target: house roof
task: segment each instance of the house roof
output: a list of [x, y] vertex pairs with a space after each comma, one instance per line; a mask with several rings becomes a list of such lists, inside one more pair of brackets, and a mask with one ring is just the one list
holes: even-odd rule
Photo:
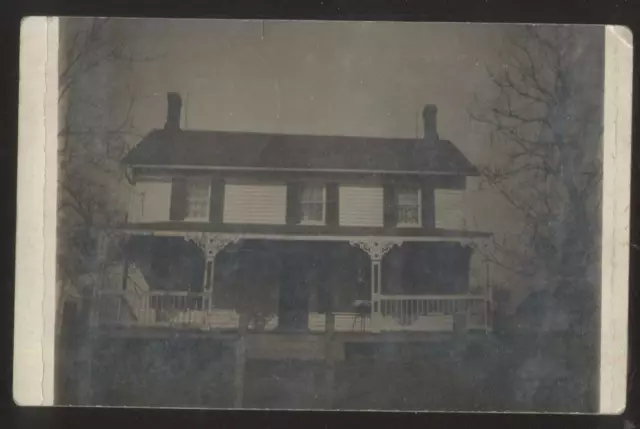
[[246, 168], [308, 170], [337, 170], [403, 172], [417, 172], [466, 175], [477, 175], [478, 171], [450, 141], [440, 140], [431, 142], [423, 139], [414, 139], [274, 134], [242, 132], [180, 130], [155, 129], [148, 134], [123, 159], [124, 164], [134, 166], [147, 166], [225, 168]]

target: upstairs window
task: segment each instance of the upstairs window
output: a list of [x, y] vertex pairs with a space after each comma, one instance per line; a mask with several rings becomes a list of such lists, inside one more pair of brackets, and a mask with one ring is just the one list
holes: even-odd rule
[[185, 220], [190, 221], [202, 221], [204, 222], [209, 220], [210, 181], [210, 178], [201, 178], [188, 178], [186, 181], [186, 216]]
[[302, 186], [302, 189], [300, 195], [300, 223], [308, 225], [321, 225], [325, 223], [325, 208], [326, 192], [324, 186], [315, 184], [307, 184]]
[[397, 199], [396, 203], [397, 217], [397, 226], [418, 227], [421, 225], [421, 194], [419, 189], [405, 188], [397, 189]]

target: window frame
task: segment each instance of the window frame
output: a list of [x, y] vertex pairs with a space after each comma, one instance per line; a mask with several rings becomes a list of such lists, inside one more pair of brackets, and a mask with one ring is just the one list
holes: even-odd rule
[[[185, 215], [184, 222], [207, 222], [209, 221], [211, 206], [211, 179], [207, 176], [194, 176], [192, 177], [186, 177], [185, 180], [186, 181], [185, 185], [186, 189], [185, 200]], [[207, 182], [206, 211], [205, 216], [201, 217], [194, 217], [190, 215], [189, 190], [190, 183], [197, 182], [195, 181]]]
[[[419, 187], [400, 187], [395, 190], [395, 208], [396, 226], [402, 228], [422, 228], [422, 189]], [[410, 191], [416, 193], [417, 199], [417, 222], [413, 223], [401, 222], [399, 218], [399, 210], [401, 206], [399, 202], [401, 193]]]
[[[298, 225], [317, 226], [321, 226], [326, 225], [326, 214], [327, 204], [326, 189], [326, 185], [322, 183], [307, 182], [300, 185], [299, 198], [298, 205], [299, 203], [299, 218]], [[303, 210], [305, 204], [319, 204], [319, 201], [310, 201], [304, 202], [303, 197], [305, 188], [310, 188], [313, 187], [320, 187], [322, 190], [322, 220], [307, 220], [303, 219], [304, 213], [304, 208]]]

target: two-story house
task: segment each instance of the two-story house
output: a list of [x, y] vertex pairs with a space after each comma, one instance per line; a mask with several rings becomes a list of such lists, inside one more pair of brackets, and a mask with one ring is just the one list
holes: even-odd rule
[[488, 306], [491, 297], [488, 288], [473, 290], [469, 276], [474, 241], [489, 235], [465, 229], [462, 202], [468, 176], [478, 176], [477, 170], [450, 141], [440, 139], [436, 125], [436, 106], [427, 105], [423, 111], [424, 137], [415, 139], [271, 134], [246, 132], [199, 131], [181, 129], [181, 97], [169, 92], [166, 125], [147, 134], [123, 159], [132, 189], [127, 222], [121, 230], [130, 237], [118, 287], [99, 291], [102, 311], [98, 312], [98, 323], [134, 326], [180, 326], [211, 330], [235, 330], [246, 313], [249, 330], [364, 332], [373, 333], [400, 331], [451, 331], [459, 329], [490, 329]]

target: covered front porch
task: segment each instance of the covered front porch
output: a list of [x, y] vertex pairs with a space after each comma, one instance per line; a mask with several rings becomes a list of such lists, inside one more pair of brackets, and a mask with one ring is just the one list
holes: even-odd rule
[[375, 334], [389, 332], [444, 332], [474, 330], [490, 331], [490, 289], [488, 285], [470, 287], [469, 266], [471, 248], [457, 241], [418, 241], [361, 237], [333, 240], [318, 237], [287, 239], [208, 233], [184, 233], [160, 236], [132, 234], [128, 239], [123, 264], [111, 269], [102, 288], [95, 291], [92, 323], [103, 326], [162, 328], [228, 332], [243, 330], [259, 332], [342, 332]]

